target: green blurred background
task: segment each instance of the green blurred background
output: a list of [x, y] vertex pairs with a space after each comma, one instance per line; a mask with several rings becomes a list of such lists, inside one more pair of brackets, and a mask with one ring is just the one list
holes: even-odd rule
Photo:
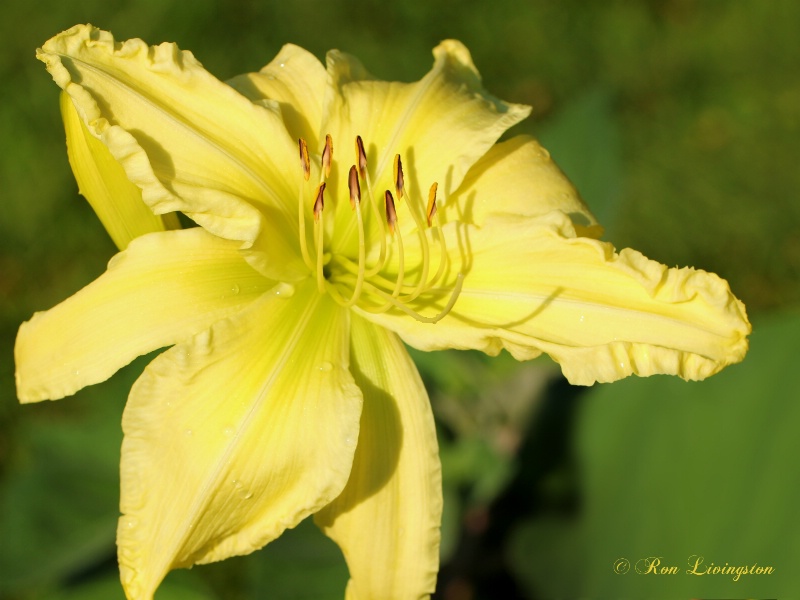
[[[585, 390], [568, 386], [547, 358], [520, 365], [505, 355], [493, 360], [473, 353], [414, 354], [430, 391], [440, 433], [446, 504], [438, 598], [450, 600], [568, 598], [789, 598], [800, 591], [799, 444], [800, 393], [790, 377], [800, 350], [800, 139], [800, 4], [787, 0], [741, 2], [670, 0], [600, 2], [495, 0], [317, 1], [108, 0], [9, 2], [1, 7], [0, 175], [4, 194], [0, 233], [0, 599], [121, 599], [114, 556], [121, 412], [129, 387], [146, 362], [141, 359], [109, 381], [61, 402], [19, 407], [13, 385], [13, 343], [18, 323], [64, 299], [100, 274], [115, 249], [77, 190], [67, 163], [56, 87], [33, 53], [46, 39], [78, 22], [92, 22], [121, 38], [140, 37], [151, 43], [176, 40], [222, 79], [264, 66], [286, 41], [296, 43], [322, 57], [329, 47], [354, 53], [380, 78], [414, 81], [431, 66], [430, 49], [442, 38], [455, 37], [467, 44], [489, 90], [506, 100], [534, 105], [533, 117], [514, 130], [539, 135], [607, 227], [606, 238], [670, 265], [691, 265], [720, 273], [746, 305], [755, 329], [748, 359], [709, 381], [691, 384], [665, 377], [628, 380]], [[169, 575], [157, 599], [341, 598], [347, 572], [337, 549], [306, 522], [260, 553]], [[703, 555], [705, 564], [773, 566], [772, 575], [690, 575], [685, 573], [690, 555]], [[652, 556], [679, 570], [675, 575], [636, 574], [636, 562]], [[631, 561], [629, 573], [614, 572], [620, 558]]]

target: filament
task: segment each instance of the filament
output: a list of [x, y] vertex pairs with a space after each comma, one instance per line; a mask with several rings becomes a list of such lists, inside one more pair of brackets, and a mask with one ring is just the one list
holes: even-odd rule
[[[378, 288], [374, 288], [373, 292], [386, 300], [388, 305], [398, 309], [412, 317], [419, 322], [428, 323], [436, 323], [446, 316], [452, 309], [456, 302], [461, 292], [463, 283], [464, 275], [459, 273], [449, 299], [444, 308], [436, 315], [432, 317], [425, 317], [407, 306], [401, 301], [391, 296]], [[362, 307], [366, 312], [375, 313], [386, 312], [383, 306], [376, 309]]]

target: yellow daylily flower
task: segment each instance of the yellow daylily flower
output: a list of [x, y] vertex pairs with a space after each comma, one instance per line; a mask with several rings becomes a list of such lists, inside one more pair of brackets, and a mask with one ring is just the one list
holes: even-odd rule
[[[437, 442], [427, 394], [402, 342], [421, 349], [472, 348], [496, 355], [503, 347], [521, 360], [548, 353], [576, 385], [663, 372], [700, 380], [743, 358], [750, 329], [743, 306], [719, 277], [700, 270], [666, 268], [629, 249], [616, 253], [575, 191], [535, 140], [521, 136], [497, 144], [501, 133], [528, 115], [529, 108], [503, 102], [485, 93], [466, 47], [452, 40], [435, 47], [433, 69], [417, 83], [378, 82], [351, 55], [330, 51], [326, 67], [303, 49], [288, 44], [265, 68], [224, 83], [211, 76], [191, 54], [171, 44], [149, 47], [139, 39], [117, 44], [109, 33], [79, 25], [49, 40], [38, 52], [92, 140], [103, 145], [72, 164], [80, 181], [83, 171], [103, 170], [98, 156], [107, 150], [156, 215], [182, 211], [202, 227], [187, 230], [139, 232], [100, 278], [50, 311], [39, 313], [21, 327], [16, 347], [18, 397], [24, 402], [59, 398], [107, 378], [135, 357], [168, 345], [134, 384], [124, 414], [118, 547], [122, 580], [128, 599], [150, 599], [168, 570], [253, 552], [312, 514], [323, 531], [340, 545], [350, 570], [348, 599], [424, 598], [435, 589], [442, 499]], [[99, 196], [122, 203], [139, 202], [138, 194], [116, 197], [100, 186]]]

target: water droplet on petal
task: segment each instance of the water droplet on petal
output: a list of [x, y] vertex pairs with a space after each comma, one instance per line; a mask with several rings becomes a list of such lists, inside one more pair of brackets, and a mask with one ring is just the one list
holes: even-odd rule
[[289, 298], [294, 294], [295, 290], [294, 286], [288, 283], [282, 282], [276, 285], [273, 289], [274, 294], [281, 297], [285, 298]]
[[240, 291], [240, 286], [237, 284], [233, 284], [232, 288], [231, 286], [231, 291], [233, 295], [238, 295]]
[[186, 429], [184, 432], [185, 435], [188, 436], [192, 436], [193, 434], [193, 430], [191, 429]]
[[234, 431], [232, 427], [225, 427], [223, 431], [223, 434], [227, 437], [229, 437], [233, 435]]
[[326, 361], [322, 363], [321, 363], [319, 367], [319, 370], [324, 372], [328, 372], [332, 370], [333, 366], [331, 362]]
[[132, 529], [138, 525], [138, 520], [134, 517], [125, 517], [123, 520], [123, 526], [128, 529]]
[[540, 147], [540, 154], [543, 160], [547, 161], [551, 160], [551, 156], [549, 151], [545, 148], [544, 147]]

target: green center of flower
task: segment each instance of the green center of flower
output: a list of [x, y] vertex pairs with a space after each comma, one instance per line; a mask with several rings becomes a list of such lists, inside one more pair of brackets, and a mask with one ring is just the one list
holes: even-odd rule
[[[333, 163], [333, 145], [331, 136], [327, 135], [321, 157], [320, 180], [313, 193], [314, 228], [311, 245], [307, 239], [304, 203], [306, 186], [301, 186], [298, 202], [298, 221], [300, 249], [304, 262], [316, 278], [320, 293], [327, 293], [343, 307], [357, 307], [370, 313], [380, 313], [397, 308], [421, 322], [436, 323], [449, 313], [461, 292], [463, 274], [459, 273], [448, 292], [449, 298], [443, 309], [433, 316], [424, 316], [408, 305], [427, 292], [440, 292], [449, 261], [444, 236], [437, 218], [436, 198], [438, 183], [431, 184], [427, 206], [415, 201], [408, 193], [400, 154], [395, 155], [393, 177], [395, 195], [388, 188], [381, 197], [373, 193], [365, 149], [361, 136], [357, 136], [355, 142], [355, 164], [350, 167], [347, 178], [350, 206], [355, 215], [358, 244], [356, 254], [334, 251], [336, 230], [325, 225], [325, 194]], [[415, 225], [414, 234], [419, 238], [419, 264], [407, 265], [402, 233], [398, 223], [395, 194], [398, 202], [405, 199]], [[304, 180], [308, 182], [312, 170], [306, 141], [300, 138], [299, 151]], [[428, 232], [425, 228], [424, 220], [439, 244], [437, 271], [431, 276], [431, 251]], [[367, 236], [364, 222], [367, 218], [378, 224], [377, 235]], [[385, 275], [391, 253], [396, 253], [396, 269], [391, 269], [392, 275]], [[362, 184], [365, 192], [362, 205]]]

